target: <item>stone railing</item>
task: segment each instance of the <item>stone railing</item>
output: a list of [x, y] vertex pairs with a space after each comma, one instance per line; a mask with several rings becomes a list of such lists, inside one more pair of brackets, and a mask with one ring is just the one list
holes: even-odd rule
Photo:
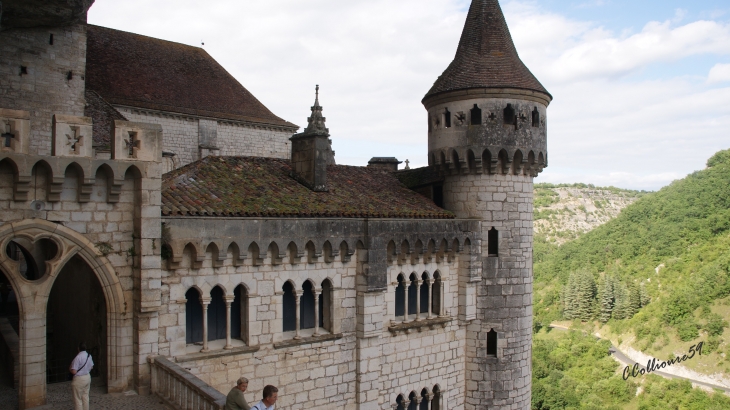
[[13, 382], [13, 387], [17, 389], [18, 387], [19, 369], [19, 340], [18, 335], [7, 318], [0, 318], [0, 368], [4, 368], [7, 372], [6, 376]]
[[165, 401], [167, 405], [179, 410], [223, 410], [225, 405], [226, 397], [191, 373], [176, 364], [161, 356], [149, 358], [151, 366], [151, 391]]

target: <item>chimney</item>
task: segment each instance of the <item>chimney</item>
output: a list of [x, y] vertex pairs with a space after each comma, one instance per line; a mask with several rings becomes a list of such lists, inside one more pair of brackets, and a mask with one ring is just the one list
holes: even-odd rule
[[376, 168], [391, 172], [398, 171], [398, 167], [401, 161], [394, 157], [373, 157], [368, 162], [368, 167], [372, 168]]
[[311, 108], [312, 114], [308, 119], [308, 126], [304, 131], [291, 137], [292, 145], [291, 157], [292, 177], [315, 192], [324, 192], [328, 190], [327, 181], [327, 165], [335, 165], [334, 154], [331, 148], [331, 143], [329, 131], [325, 126], [325, 119], [322, 115], [323, 107], [319, 106], [318, 95], [319, 88], [317, 84], [315, 103]]

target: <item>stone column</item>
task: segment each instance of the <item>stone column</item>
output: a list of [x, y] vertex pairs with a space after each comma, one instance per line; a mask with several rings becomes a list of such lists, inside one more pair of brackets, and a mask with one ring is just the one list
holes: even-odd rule
[[415, 286], [416, 290], [416, 321], [420, 321], [421, 320], [420, 315], [420, 281], [417, 276], [414, 281]]
[[432, 293], [433, 289], [433, 279], [428, 279], [426, 282], [428, 286], [428, 312], [427, 319], [432, 319], [433, 317], [432, 311], [433, 305], [433, 297]]
[[315, 313], [315, 330], [313, 335], [315, 336], [319, 336], [320, 335], [319, 330], [319, 300], [321, 293], [321, 289], [317, 290], [313, 288], [313, 292], [315, 297], [314, 301]]
[[438, 311], [439, 317], [445, 317], [447, 316], [445, 312], [446, 312], [444, 304], [444, 296], [446, 292], [445, 285], [443, 278], [438, 279], [440, 283], [439, 290], [440, 292], [439, 296], [440, 300], [439, 313]]
[[226, 344], [224, 349], [228, 350], [232, 349], [231, 340], [231, 306], [235, 296], [225, 296], [226, 312]]
[[409, 286], [408, 284], [409, 280], [405, 278], [404, 279], [404, 285], [405, 289], [404, 296], [404, 318], [403, 323], [407, 323], [409, 322], [408, 318], [409, 310]]
[[295, 291], [296, 308], [295, 315], [296, 324], [295, 325], [295, 335], [294, 339], [301, 339], [300, 332], [300, 297], [302, 293], [302, 291]]
[[209, 352], [208, 343], [208, 321], [207, 314], [208, 306], [210, 303], [210, 299], [205, 299], [201, 298], [200, 300], [202, 305], [203, 313], [203, 347], [201, 352]]

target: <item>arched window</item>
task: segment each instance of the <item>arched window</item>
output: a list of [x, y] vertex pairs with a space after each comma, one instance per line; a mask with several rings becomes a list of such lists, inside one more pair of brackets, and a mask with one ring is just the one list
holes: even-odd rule
[[497, 345], [498, 337], [497, 332], [493, 330], [495, 329], [490, 329], [490, 330], [487, 334], [487, 355], [492, 356], [497, 356]]
[[507, 104], [507, 105], [503, 112], [504, 118], [504, 124], [507, 125], [516, 125], [516, 118], [515, 111], [511, 104]]
[[303, 292], [300, 298], [300, 329], [309, 329], [315, 327], [315, 290], [311, 281], [308, 280], [303, 283]]
[[395, 307], [395, 316], [397, 317], [405, 315], [405, 291], [406, 287], [405, 280], [403, 274], [399, 274], [397, 280], [398, 280], [398, 284], [395, 290], [395, 298], [396, 302]]
[[234, 300], [231, 305], [231, 337], [234, 338], [241, 339], [244, 343], [249, 344], [248, 333], [248, 294], [246, 288], [242, 285], [238, 285], [234, 291]]
[[432, 293], [431, 297], [432, 303], [432, 314], [437, 316], [441, 314], [441, 294], [443, 291], [443, 285], [439, 271], [434, 274], [434, 281]]
[[418, 279], [415, 273], [412, 273], [409, 278], [408, 295], [408, 310], [407, 315], [415, 315], [418, 308], [418, 288], [417, 281]]
[[429, 410], [429, 403], [430, 399], [429, 395], [428, 390], [424, 388], [421, 392], [421, 402], [419, 406], [419, 410]]
[[418, 410], [418, 397], [416, 393], [415, 392], [411, 392], [409, 396], [409, 401], [408, 410]]
[[441, 399], [442, 395], [440, 389], [440, 388], [437, 384], [433, 389], [433, 397], [431, 403], [431, 410], [440, 410], [441, 408]]
[[428, 313], [429, 309], [429, 277], [428, 273], [424, 272], [421, 277], [422, 279], [419, 292], [420, 292], [420, 300], [419, 313]]
[[189, 344], [201, 342], [203, 341], [203, 311], [200, 299], [200, 294], [197, 289], [191, 288], [185, 293], [186, 301], [186, 343]]
[[540, 123], [540, 114], [536, 106], [534, 109], [532, 113], [532, 126], [535, 127], [539, 127]]
[[333, 287], [331, 283], [327, 278], [322, 283], [322, 292], [319, 298], [319, 323], [320, 327], [332, 333], [332, 309]]
[[226, 339], [226, 308], [224, 298], [224, 292], [218, 285], [211, 290], [211, 301], [207, 311], [208, 321], [208, 341]]
[[283, 294], [282, 306], [283, 320], [283, 330], [284, 332], [296, 330], [296, 299], [295, 290], [291, 282], [287, 282], [282, 286]]
[[475, 103], [473, 107], [470, 111], [470, 117], [471, 122], [469, 122], [473, 125], [478, 125], [482, 123], [482, 111]]
[[398, 395], [398, 396], [396, 399], [396, 403], [397, 405], [396, 410], [405, 410], [405, 401], [402, 395]]
[[498, 250], [498, 246], [499, 236], [498, 232], [493, 226], [488, 232], [488, 256], [492, 256], [495, 257], [499, 254]]

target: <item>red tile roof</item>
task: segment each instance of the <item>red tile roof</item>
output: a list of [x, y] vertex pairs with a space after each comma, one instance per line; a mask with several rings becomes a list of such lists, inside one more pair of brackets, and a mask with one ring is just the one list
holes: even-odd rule
[[434, 95], [445, 92], [475, 88], [514, 88], [535, 91], [550, 95], [519, 58], [498, 0], [473, 0], [470, 7], [454, 60], [437, 80], [425, 96], [424, 101]]
[[200, 48], [98, 26], [88, 25], [86, 80], [86, 88], [96, 92], [111, 104], [128, 106], [200, 116], [260, 123], [295, 128], [299, 127], [276, 116], [259, 101], [205, 51]]
[[208, 157], [163, 175], [162, 194], [162, 215], [197, 216], [284, 217], [409, 218], [449, 219], [455, 217], [451, 213], [438, 207], [431, 201], [401, 184], [391, 173], [372, 168], [336, 165], [327, 166], [329, 192], [315, 192], [300, 184], [291, 177], [291, 168], [288, 160], [252, 157]]

